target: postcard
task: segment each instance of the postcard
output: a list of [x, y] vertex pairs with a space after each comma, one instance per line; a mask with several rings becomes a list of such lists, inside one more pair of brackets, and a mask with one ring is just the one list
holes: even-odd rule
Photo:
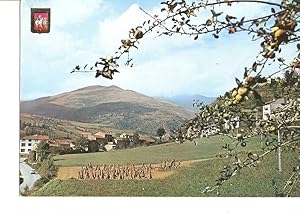
[[20, 130], [19, 151], [20, 159], [19, 176], [20, 196], [35, 197], [140, 197], [164, 198], [237, 197], [300, 197], [300, 192], [300, 113], [299, 6], [298, 1], [248, 1], [228, 0], [188, 1], [182, 0], [154, 1], [138, 0], [110, 1], [100, 0], [38, 0], [22, 0], [20, 4], [21, 43], [20, 56]]

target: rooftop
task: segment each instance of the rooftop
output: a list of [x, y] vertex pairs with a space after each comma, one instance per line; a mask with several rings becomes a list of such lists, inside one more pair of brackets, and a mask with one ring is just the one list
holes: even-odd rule
[[49, 140], [49, 136], [45, 135], [32, 135], [30, 136], [25, 136], [21, 139], [24, 140]]

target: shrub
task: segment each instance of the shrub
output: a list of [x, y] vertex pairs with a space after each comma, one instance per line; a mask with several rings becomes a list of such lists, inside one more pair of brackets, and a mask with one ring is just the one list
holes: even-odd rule
[[56, 176], [57, 169], [55, 165], [52, 157], [47, 157], [49, 158], [44, 159], [40, 164], [38, 168], [38, 172], [41, 176], [43, 178], [49, 181], [50, 180], [54, 177]]

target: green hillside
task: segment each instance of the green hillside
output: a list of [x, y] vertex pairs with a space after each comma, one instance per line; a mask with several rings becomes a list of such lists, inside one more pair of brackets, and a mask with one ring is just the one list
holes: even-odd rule
[[[232, 143], [229, 138], [225, 137], [223, 138], [220, 136], [214, 136], [214, 137], [198, 139], [199, 143], [196, 147], [193, 142], [187, 142], [182, 144], [172, 143], [143, 147], [134, 148], [130, 149], [116, 150], [112, 152], [104, 152], [77, 154], [72, 154], [56, 156], [54, 158], [56, 166], [81, 166], [85, 165], [89, 163], [96, 164], [102, 164], [133, 163], [158, 163], [164, 160], [169, 159], [174, 159], [182, 161], [186, 160], [190, 160], [211, 158], [215, 157], [218, 153], [223, 152], [222, 147], [225, 143]], [[247, 146], [248, 147], [244, 148], [238, 147], [237, 151], [238, 150], [255, 150], [259, 149], [259, 142], [254, 139], [250, 139]]]
[[[230, 161], [229, 159], [216, 159], [213, 160], [195, 163], [190, 167], [180, 168], [174, 172], [175, 174], [167, 178], [159, 180], [79, 180], [54, 180], [47, 184], [39, 190], [33, 193], [34, 196], [168, 196], [200, 197], [205, 196], [218, 196], [214, 193], [202, 194], [203, 189], [208, 185], [212, 186], [215, 182], [223, 165]], [[277, 186], [282, 187], [284, 183], [289, 177], [292, 166], [297, 160], [295, 153], [289, 153], [283, 152], [283, 172], [280, 174], [276, 168], [277, 159], [275, 154], [269, 156], [260, 164], [254, 168], [246, 168], [240, 173], [224, 184], [220, 191], [220, 196], [233, 197], [275, 197], [271, 179], [275, 178]], [[298, 184], [291, 193], [292, 196], [300, 197], [300, 187]]]

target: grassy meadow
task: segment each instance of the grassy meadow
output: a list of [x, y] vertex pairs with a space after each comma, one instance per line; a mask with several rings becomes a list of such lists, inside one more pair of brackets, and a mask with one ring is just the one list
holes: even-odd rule
[[[165, 159], [190, 160], [213, 158], [215, 159], [194, 163], [188, 167], [181, 167], [175, 170], [173, 174], [163, 179], [139, 180], [79, 180], [73, 179], [63, 180], [57, 179], [53, 180], [31, 194], [34, 196], [128, 196], [132, 197], [139, 196], [156, 196], [161, 197], [165, 196], [188, 197], [218, 196], [215, 192], [205, 194], [201, 193], [206, 186], [213, 186], [221, 171], [224, 165], [234, 160], [227, 158], [214, 158], [216, 154], [222, 152], [221, 146], [225, 143], [232, 143], [228, 138], [217, 136], [215, 137], [199, 139], [197, 147], [191, 142], [180, 144], [171, 143], [123, 150], [117, 150], [112, 152], [64, 155], [55, 157], [55, 163], [59, 166], [80, 166], [85, 165], [90, 162], [94, 164], [113, 163], [122, 163], [126, 162], [133, 163], [160, 162]], [[221, 187], [219, 196], [229, 197], [274, 197], [275, 195], [272, 185], [272, 179], [275, 178], [277, 185], [282, 186], [289, 177], [292, 170], [292, 166], [298, 161], [298, 157], [295, 152], [283, 151], [283, 172], [279, 173], [277, 169], [277, 157], [275, 152], [268, 156], [256, 167], [244, 169]], [[260, 146], [259, 142], [256, 138], [249, 140], [245, 148], [238, 147], [238, 150], [258, 150]], [[298, 184], [292, 193], [292, 196], [300, 196], [300, 187]]]
[[[215, 192], [204, 194], [201, 191], [208, 185], [212, 186], [218, 177], [220, 172], [224, 165], [230, 161], [230, 159], [214, 159], [212, 160], [194, 163], [191, 167], [185, 167], [177, 169], [173, 175], [164, 179], [140, 180], [77, 180], [72, 179], [66, 180], [53, 180], [31, 195], [36, 196], [128, 196], [132, 197], [139, 196], [154, 196], [161, 197], [165, 196], [188, 197], [217, 196]], [[293, 152], [283, 152], [283, 172], [279, 173], [276, 167], [277, 158], [275, 152], [267, 157], [256, 167], [244, 169], [237, 175], [224, 184], [220, 191], [220, 196], [229, 197], [275, 197], [271, 179], [275, 177], [278, 186], [282, 186], [289, 177], [292, 167], [297, 160], [297, 155]], [[300, 187], [298, 184], [292, 193], [292, 196], [300, 196]]]
[[[217, 153], [223, 152], [222, 147], [225, 143], [230, 143], [228, 144], [234, 145], [228, 137], [214, 136], [214, 137], [198, 139], [198, 144], [196, 147], [193, 142], [186, 142], [182, 144], [172, 143], [163, 144], [150, 146], [146, 147], [140, 147], [129, 149], [118, 150], [107, 152], [88, 153], [80, 154], [72, 154], [55, 156], [54, 158], [56, 166], [82, 166], [87, 164], [91, 162], [93, 164], [98, 164], [137, 163], [139, 164], [144, 163], [160, 163], [164, 160], [169, 159], [173, 159], [181, 161], [188, 160], [192, 160], [212, 158], [216, 157]], [[249, 140], [245, 148], [238, 146], [237, 150], [258, 150], [260, 146], [259, 141], [254, 138]]]

